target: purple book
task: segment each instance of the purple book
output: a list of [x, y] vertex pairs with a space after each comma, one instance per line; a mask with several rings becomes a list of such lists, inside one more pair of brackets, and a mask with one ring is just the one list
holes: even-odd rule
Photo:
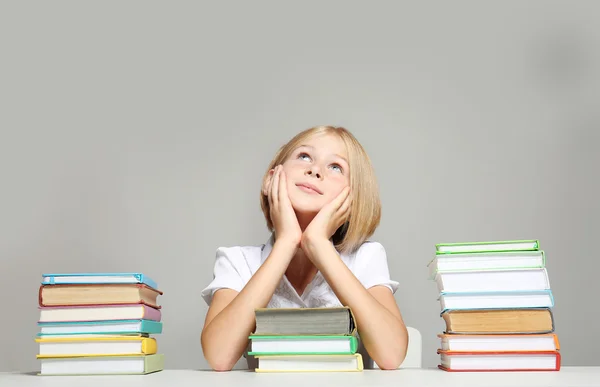
[[39, 322], [95, 321], [118, 320], [137, 320], [142, 319], [156, 321], [161, 321], [161, 310], [142, 304], [120, 304], [118, 305], [101, 305], [79, 306], [41, 307], [39, 307], [40, 311], [40, 317]]

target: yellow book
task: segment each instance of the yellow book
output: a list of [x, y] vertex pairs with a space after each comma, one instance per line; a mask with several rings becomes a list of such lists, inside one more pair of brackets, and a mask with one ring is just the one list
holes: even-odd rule
[[257, 356], [258, 362], [258, 367], [254, 370], [259, 373], [290, 372], [359, 372], [363, 370], [363, 363], [361, 353], [356, 353], [349, 355], [279, 355]]
[[39, 350], [38, 359], [43, 358], [105, 356], [123, 356], [148, 355], [157, 353], [157, 343], [154, 338], [134, 336], [122, 336], [118, 337], [112, 336], [108, 337], [52, 338], [38, 338], [35, 340], [39, 345]]

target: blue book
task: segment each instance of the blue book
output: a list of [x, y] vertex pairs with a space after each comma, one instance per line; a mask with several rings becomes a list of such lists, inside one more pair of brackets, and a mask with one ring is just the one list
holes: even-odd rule
[[49, 274], [43, 274], [42, 285], [69, 284], [129, 284], [136, 283], [143, 284], [158, 290], [157, 283], [147, 276], [141, 273], [51, 273]]
[[36, 336], [41, 337], [71, 336], [75, 337], [79, 335], [141, 335], [158, 334], [162, 333], [162, 322], [140, 319], [142, 320], [119, 320], [91, 321], [81, 322], [77, 321], [61, 322], [37, 322], [40, 328], [40, 332]]

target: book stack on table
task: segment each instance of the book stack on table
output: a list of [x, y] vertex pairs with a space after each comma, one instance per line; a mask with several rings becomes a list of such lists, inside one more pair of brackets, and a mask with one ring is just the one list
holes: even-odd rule
[[447, 371], [508, 371], [559, 370], [561, 362], [559, 342], [555, 330], [552, 308], [554, 303], [546, 265], [545, 254], [537, 240], [520, 240], [470, 243], [444, 243], [436, 245], [436, 257], [428, 264], [430, 277], [437, 284], [442, 317], [446, 326], [446, 331], [438, 335], [440, 339], [440, 368]]
[[39, 291], [39, 304], [40, 316], [38, 324], [40, 330], [35, 341], [40, 345], [37, 357], [41, 362], [40, 375], [138, 374], [145, 374], [160, 371], [164, 368], [164, 356], [157, 353], [157, 341], [152, 335], [162, 333], [161, 308], [157, 300], [158, 296], [163, 294], [152, 279], [140, 273], [72, 273], [68, 274], [44, 274]]

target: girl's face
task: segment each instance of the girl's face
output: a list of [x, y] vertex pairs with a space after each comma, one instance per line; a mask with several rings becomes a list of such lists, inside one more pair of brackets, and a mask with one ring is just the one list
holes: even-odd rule
[[305, 214], [316, 214], [328, 203], [337, 197], [345, 187], [349, 185], [350, 174], [347, 151], [344, 142], [337, 136], [328, 134], [311, 137], [294, 150], [290, 156], [282, 165], [286, 175], [288, 194], [293, 207], [297, 212]]

